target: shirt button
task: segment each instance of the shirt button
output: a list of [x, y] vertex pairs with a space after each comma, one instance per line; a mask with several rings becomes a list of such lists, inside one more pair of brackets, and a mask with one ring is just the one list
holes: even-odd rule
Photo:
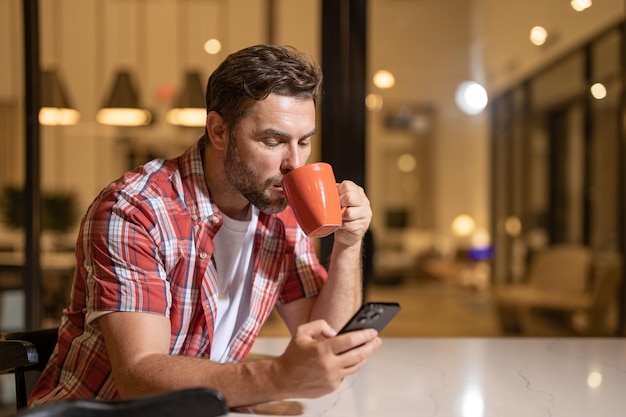
[[214, 224], [216, 224], [220, 222], [220, 220], [219, 216], [215, 215], [212, 215], [211, 218], [211, 222]]
[[196, 215], [192, 215], [191, 218], [194, 222], [198, 220], [198, 216]]
[[205, 259], [208, 255], [205, 251], [201, 251], [203, 252], [200, 252], [199, 256], [201, 259]]

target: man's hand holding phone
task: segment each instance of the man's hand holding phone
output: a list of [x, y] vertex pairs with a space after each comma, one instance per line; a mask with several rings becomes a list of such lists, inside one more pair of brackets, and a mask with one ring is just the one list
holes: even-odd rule
[[281, 388], [285, 390], [285, 397], [296, 397], [311, 398], [330, 393], [338, 387], [345, 377], [358, 372], [365, 362], [378, 348], [381, 344], [376, 331], [372, 329], [338, 336], [336, 331], [325, 320], [317, 320], [299, 326], [282, 355], [275, 358], [277, 381], [281, 381]]
[[377, 333], [398, 313], [400, 306], [395, 303], [370, 303], [361, 307], [341, 331], [337, 333], [325, 320], [318, 320], [299, 326], [283, 354], [276, 359], [276, 370], [288, 396], [303, 397], [314, 397], [332, 392], [339, 386], [344, 378], [359, 371], [369, 357], [379, 348], [382, 342]]

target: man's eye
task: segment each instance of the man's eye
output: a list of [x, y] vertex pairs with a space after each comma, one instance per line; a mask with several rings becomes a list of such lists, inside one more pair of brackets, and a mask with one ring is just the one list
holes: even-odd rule
[[266, 146], [271, 147], [277, 147], [280, 143], [278, 141], [272, 140], [265, 140], [264, 143]]
[[309, 140], [305, 140], [307, 141], [301, 141], [299, 142], [299, 146], [304, 147], [309, 147], [311, 145], [311, 141]]

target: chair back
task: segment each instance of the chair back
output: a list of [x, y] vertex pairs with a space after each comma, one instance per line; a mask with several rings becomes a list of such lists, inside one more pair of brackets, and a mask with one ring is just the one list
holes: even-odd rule
[[101, 400], [85, 399], [67, 400], [46, 404], [19, 412], [15, 417], [215, 417], [224, 415], [228, 413], [228, 408], [221, 394], [216, 391], [206, 388], [192, 388], [183, 390], [149, 395], [130, 399], [105, 401]]
[[529, 281], [532, 286], [541, 289], [550, 289], [564, 291], [582, 292], [587, 291], [592, 264], [592, 254], [590, 249], [582, 245], [570, 244], [560, 244], [551, 247], [542, 252], [537, 253], [531, 261], [529, 273]]
[[56, 345], [58, 337], [58, 328], [53, 328], [20, 332], [10, 332], [0, 333], [0, 374], [15, 373], [16, 405], [18, 409], [26, 407], [28, 397], [36, 381], [46, 365]]

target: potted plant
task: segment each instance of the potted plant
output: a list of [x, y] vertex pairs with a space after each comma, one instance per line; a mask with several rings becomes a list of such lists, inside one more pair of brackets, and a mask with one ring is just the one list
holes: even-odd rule
[[[41, 228], [42, 232], [49, 232], [53, 234], [56, 247], [62, 236], [71, 230], [78, 220], [77, 196], [74, 192], [65, 190], [56, 190], [43, 192], [41, 202]], [[22, 229], [25, 223], [24, 196], [23, 188], [11, 185], [4, 187], [0, 195], [0, 213], [1, 221], [10, 229]]]

